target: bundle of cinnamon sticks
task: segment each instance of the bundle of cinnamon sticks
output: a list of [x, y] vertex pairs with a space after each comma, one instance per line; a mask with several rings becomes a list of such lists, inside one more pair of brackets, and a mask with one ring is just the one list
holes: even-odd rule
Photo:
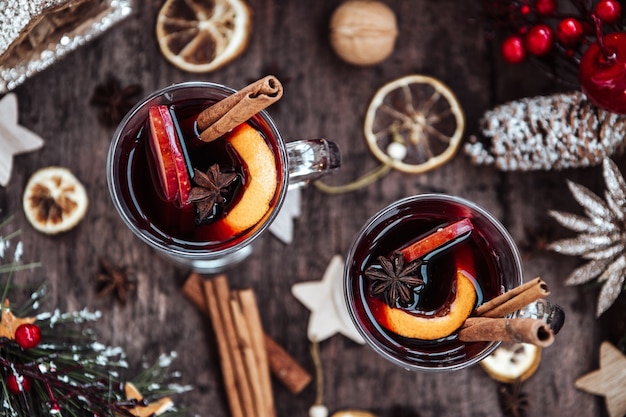
[[275, 413], [270, 373], [274, 376], [293, 393], [299, 393], [311, 382], [312, 376], [303, 368], [277, 343], [263, 331], [255, 296], [251, 289], [230, 290], [225, 274], [210, 279], [206, 279], [193, 272], [187, 279], [182, 290], [184, 295], [197, 307], [210, 318], [213, 330], [216, 336], [222, 369], [222, 374], [232, 417], [273, 417]]
[[467, 342], [490, 341], [498, 341], [526, 343], [530, 343], [543, 347], [551, 345], [554, 340], [554, 331], [544, 320], [529, 318], [512, 318], [506, 317], [538, 300], [546, 297], [550, 292], [546, 283], [538, 277], [495, 298], [488, 301], [477, 308], [474, 316], [468, 318], [458, 332], [459, 339]]
[[275, 415], [272, 390], [266, 353], [264, 347], [262, 328], [255, 297], [251, 289], [230, 292], [225, 275], [204, 282], [204, 290], [210, 317], [217, 339], [222, 368], [222, 372], [232, 417], [271, 417]]

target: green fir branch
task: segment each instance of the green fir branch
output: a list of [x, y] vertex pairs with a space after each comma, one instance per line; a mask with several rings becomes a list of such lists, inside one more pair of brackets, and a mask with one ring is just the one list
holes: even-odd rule
[[[85, 324], [93, 323], [101, 317], [100, 313], [86, 310], [64, 313], [57, 311], [36, 313], [46, 293], [47, 287], [44, 283], [33, 291], [27, 301], [20, 306], [5, 306], [0, 303], [0, 318], [8, 311], [19, 318], [34, 317], [36, 326], [41, 330], [41, 341], [35, 348], [23, 349], [14, 338], [0, 336], [0, 415], [8, 417], [95, 417], [108, 417], [133, 416], [130, 410], [140, 405], [137, 400], [127, 400], [124, 388], [126, 381], [122, 377], [129, 368], [126, 355], [122, 348], [108, 346], [98, 342], [95, 332]], [[163, 355], [153, 366], [146, 366], [133, 382], [148, 402], [172, 394], [179, 394], [192, 388], [166, 381], [180, 376], [169, 371], [169, 367], [176, 355], [174, 351], [169, 355]], [[1, 301], [7, 299], [10, 291], [16, 287], [11, 281], [15, 272], [40, 267], [40, 262], [21, 263], [21, 243], [16, 244], [12, 260], [4, 262], [6, 253], [11, 246], [11, 241], [20, 235], [19, 229], [3, 236], [1, 232], [12, 221], [10, 217], [0, 221], [0, 284], [3, 288]], [[160, 415], [167, 417], [175, 417], [188, 415], [173, 407]], [[18, 390], [10, 387], [9, 380], [14, 377], [19, 381]]]

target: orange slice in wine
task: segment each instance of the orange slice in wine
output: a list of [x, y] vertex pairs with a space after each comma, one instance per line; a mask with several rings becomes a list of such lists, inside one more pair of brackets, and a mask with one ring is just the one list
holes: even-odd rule
[[364, 133], [368, 144], [375, 157], [385, 164], [403, 172], [415, 174], [426, 172], [443, 164], [454, 156], [461, 142], [465, 125], [465, 116], [458, 100], [450, 88], [437, 79], [421, 75], [409, 75], [394, 80], [383, 86], [375, 93], [367, 110], [364, 126]]
[[409, 338], [424, 340], [436, 340], [450, 335], [461, 326], [473, 311], [476, 301], [476, 289], [471, 279], [466, 275], [465, 271], [458, 270], [456, 277], [456, 295], [446, 315], [429, 317], [412, 314], [402, 309], [390, 307], [385, 303], [381, 303], [381, 312], [378, 320], [382, 326], [396, 334]]
[[268, 212], [277, 188], [277, 169], [273, 153], [263, 137], [259, 132], [248, 124], [244, 123], [235, 128], [226, 139], [231, 145], [245, 165], [245, 169], [247, 172], [245, 188], [239, 201], [230, 210], [223, 220], [233, 233], [239, 233], [256, 225]]

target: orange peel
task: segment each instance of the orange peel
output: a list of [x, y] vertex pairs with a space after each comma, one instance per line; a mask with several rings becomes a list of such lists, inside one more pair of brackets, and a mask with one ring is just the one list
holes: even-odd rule
[[268, 212], [278, 184], [276, 162], [272, 151], [261, 134], [248, 124], [244, 123], [235, 128], [226, 139], [244, 163], [247, 171], [247, 183], [240, 199], [229, 211], [222, 221], [228, 226], [233, 233], [239, 233], [257, 224]]
[[393, 308], [382, 302], [380, 324], [387, 329], [401, 336], [423, 340], [434, 340], [449, 336], [461, 326], [473, 311], [476, 301], [476, 289], [471, 279], [465, 271], [457, 270], [456, 281], [456, 295], [446, 315], [433, 317], [418, 316], [398, 308]]

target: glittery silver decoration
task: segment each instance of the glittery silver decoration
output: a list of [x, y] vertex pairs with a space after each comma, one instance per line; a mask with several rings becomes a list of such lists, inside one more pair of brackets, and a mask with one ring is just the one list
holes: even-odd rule
[[[48, 67], [70, 52], [87, 43], [107, 30], [113, 25], [131, 14], [132, 10], [132, 0], [97, 0], [101, 5], [96, 15], [87, 17], [74, 27], [70, 27], [57, 39], [52, 42], [46, 42], [42, 39], [41, 47], [27, 57], [16, 62], [0, 60], [0, 94], [5, 93], [14, 89], [28, 78]], [[85, 1], [59, 0], [0, 0], [0, 57], [19, 41], [24, 37], [24, 32], [31, 27], [41, 23], [46, 14], [53, 12], [72, 3], [85, 3]]]
[[604, 158], [622, 153], [626, 145], [626, 118], [597, 108], [589, 102], [580, 91], [543, 96], [526, 98], [506, 103], [486, 112], [480, 122], [480, 135], [472, 136], [463, 149], [474, 164], [492, 165], [503, 171], [559, 170], [569, 168], [599, 165]]
[[598, 317], [611, 306], [623, 290], [626, 273], [626, 181], [614, 162], [607, 158], [603, 160], [603, 174], [606, 186], [605, 201], [585, 187], [572, 182], [567, 182], [574, 199], [582, 206], [585, 216], [551, 210], [548, 214], [565, 227], [578, 233], [578, 237], [559, 240], [548, 245], [549, 249], [565, 255], [578, 256], [589, 261], [573, 271], [566, 280], [566, 285], [577, 285], [584, 284], [596, 279], [602, 286], [598, 299], [596, 313]]

